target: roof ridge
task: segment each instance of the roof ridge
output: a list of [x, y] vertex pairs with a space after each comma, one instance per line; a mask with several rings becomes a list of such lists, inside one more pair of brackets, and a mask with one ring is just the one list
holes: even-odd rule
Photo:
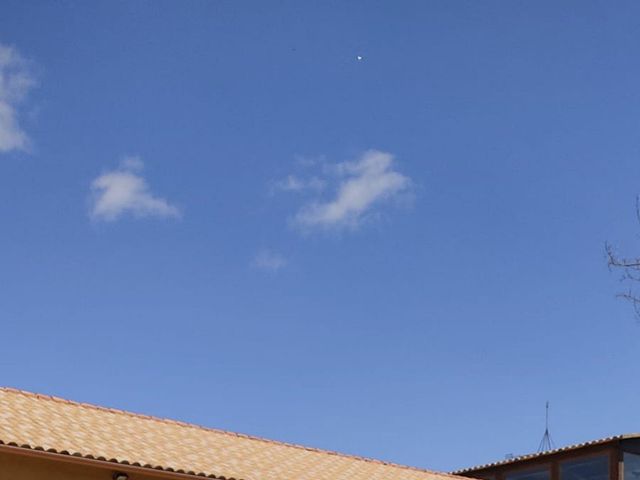
[[411, 470], [456, 478], [460, 477], [456, 475], [448, 472], [440, 472], [412, 466], [405, 465], [357, 455], [350, 454], [292, 443], [269, 439], [257, 436], [229, 431], [221, 429], [209, 427], [177, 420], [132, 412], [126, 410], [100, 406], [91, 403], [75, 401], [56, 396], [36, 393], [11, 387], [0, 386], [0, 390], [9, 393], [22, 395], [28, 397], [57, 402], [84, 408], [108, 412], [114, 414], [122, 415], [185, 427], [192, 428], [255, 441], [313, 452], [338, 456], [366, 462], [380, 464], [392, 467]]

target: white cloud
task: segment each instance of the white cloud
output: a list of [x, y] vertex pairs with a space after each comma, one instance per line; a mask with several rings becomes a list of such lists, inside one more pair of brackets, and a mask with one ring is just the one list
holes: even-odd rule
[[375, 206], [409, 189], [411, 182], [409, 178], [394, 170], [394, 158], [392, 154], [376, 150], [368, 150], [356, 161], [342, 163], [335, 165], [333, 169], [339, 180], [335, 197], [327, 201], [315, 201], [303, 207], [294, 218], [294, 223], [304, 228], [319, 227], [329, 228], [336, 227], [357, 227], [365, 216], [371, 212]]
[[180, 217], [180, 211], [164, 199], [153, 195], [150, 191], [146, 181], [142, 176], [136, 173], [142, 171], [143, 163], [139, 157], [125, 157], [118, 169], [102, 174], [91, 183], [92, 196], [91, 217], [97, 220], [112, 221], [116, 220], [124, 214], [129, 213], [139, 217], [149, 216], [164, 217]]
[[275, 272], [286, 266], [288, 262], [286, 258], [280, 254], [265, 249], [260, 251], [253, 260], [252, 264], [254, 267]]
[[301, 167], [306, 168], [311, 168], [316, 166], [320, 164], [326, 163], [327, 159], [324, 155], [314, 156], [299, 155], [295, 155], [294, 158], [296, 164]]
[[127, 170], [136, 171], [140, 171], [144, 169], [144, 164], [141, 158], [137, 156], [125, 156], [120, 163], [121, 167]]
[[275, 188], [282, 191], [299, 192], [310, 190], [313, 191], [321, 191], [325, 186], [325, 181], [315, 176], [308, 179], [302, 179], [295, 175], [288, 175], [287, 177], [275, 183]]
[[29, 146], [29, 138], [20, 125], [18, 120], [19, 112], [19, 107], [24, 101], [28, 93], [36, 83], [26, 60], [12, 47], [0, 44], [0, 153], [8, 152], [14, 150], [27, 150]]

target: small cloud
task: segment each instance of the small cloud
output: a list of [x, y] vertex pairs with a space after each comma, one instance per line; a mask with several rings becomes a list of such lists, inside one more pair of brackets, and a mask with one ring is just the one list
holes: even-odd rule
[[143, 168], [143, 161], [138, 157], [126, 157], [122, 161], [119, 168], [101, 175], [94, 180], [91, 185], [92, 195], [91, 217], [96, 220], [113, 221], [128, 213], [138, 217], [154, 216], [159, 217], [180, 217], [180, 211], [164, 199], [152, 194], [145, 179], [139, 173]]
[[275, 189], [283, 191], [296, 192], [300, 192], [308, 190], [319, 191], [325, 187], [325, 182], [321, 179], [317, 177], [312, 177], [308, 179], [302, 179], [294, 175], [288, 175], [288, 176], [274, 184]]
[[266, 249], [263, 249], [255, 256], [252, 262], [253, 266], [260, 269], [276, 272], [286, 266], [288, 262], [286, 258], [282, 255]]
[[370, 213], [375, 206], [409, 189], [411, 184], [411, 180], [394, 169], [394, 156], [389, 153], [376, 150], [368, 150], [356, 161], [340, 163], [333, 166], [332, 170], [339, 179], [335, 197], [327, 201], [315, 201], [301, 208], [294, 218], [294, 223], [305, 228], [321, 227], [325, 228], [340, 227], [357, 227], [365, 216]]
[[300, 179], [293, 175], [288, 175], [286, 178], [275, 183], [275, 188], [285, 191], [298, 191], [304, 189], [304, 183]]
[[28, 136], [19, 123], [19, 107], [25, 100], [30, 90], [35, 86], [36, 82], [27, 61], [12, 47], [0, 44], [0, 153], [8, 152], [14, 150], [28, 150], [30, 142]]
[[296, 165], [303, 168], [311, 168], [316, 166], [320, 164], [326, 163], [327, 159], [324, 155], [315, 156], [295, 155], [294, 158]]
[[128, 170], [135, 171], [140, 171], [144, 169], [144, 164], [139, 156], [125, 156], [122, 160], [120, 164], [121, 168]]

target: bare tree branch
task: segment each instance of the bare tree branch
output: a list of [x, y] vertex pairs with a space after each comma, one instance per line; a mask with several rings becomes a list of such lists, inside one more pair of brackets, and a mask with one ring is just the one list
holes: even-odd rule
[[[608, 241], [605, 245], [605, 251], [607, 259], [607, 264], [610, 271], [615, 270], [623, 272], [620, 279], [621, 282], [631, 282], [640, 284], [640, 257], [626, 257], [618, 255], [612, 245]], [[615, 296], [631, 303], [635, 313], [636, 318], [640, 321], [640, 293], [636, 293], [632, 285], [625, 293], [620, 293]], [[636, 219], [640, 225], [640, 196], [637, 196], [635, 208], [636, 212]]]

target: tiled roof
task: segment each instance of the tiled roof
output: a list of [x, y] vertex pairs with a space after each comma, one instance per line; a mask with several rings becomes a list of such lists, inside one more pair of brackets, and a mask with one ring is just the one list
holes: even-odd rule
[[221, 479], [266, 480], [452, 480], [453, 476], [384, 462], [252, 437], [175, 421], [146, 416], [0, 387], [0, 445], [5, 445], [122, 464]]
[[604, 444], [611, 442], [627, 439], [631, 439], [640, 438], [640, 433], [630, 433], [603, 438], [596, 440], [574, 444], [546, 451], [528, 454], [520, 455], [504, 460], [462, 469], [451, 472], [454, 475], [464, 474], [484, 469], [506, 465], [514, 463], [546, 456], [569, 451], [582, 448]]

